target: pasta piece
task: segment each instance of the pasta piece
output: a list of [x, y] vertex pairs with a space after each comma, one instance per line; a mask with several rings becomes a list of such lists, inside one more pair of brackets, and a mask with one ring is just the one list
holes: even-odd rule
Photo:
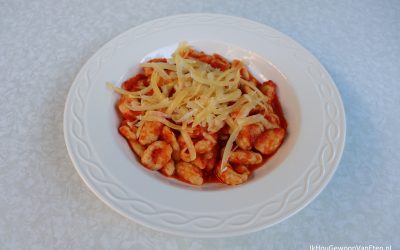
[[168, 163], [169, 163], [171, 159], [172, 149], [170, 145], [162, 141], [156, 141], [149, 145], [143, 153], [141, 160], [144, 166], [151, 170], [158, 170], [160, 169]]
[[258, 136], [256, 140], [254, 145], [256, 149], [260, 152], [265, 155], [269, 155], [275, 152], [281, 144], [285, 135], [285, 130], [281, 128], [277, 128], [275, 129], [269, 129], [264, 132]]

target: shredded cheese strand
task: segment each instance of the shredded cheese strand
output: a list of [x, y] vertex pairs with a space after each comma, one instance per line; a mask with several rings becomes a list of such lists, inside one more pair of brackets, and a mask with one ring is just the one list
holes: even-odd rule
[[168, 107], [170, 103], [168, 99], [165, 99], [160, 102], [155, 104], [149, 105], [130, 105], [129, 108], [134, 111], [145, 111], [156, 110]]
[[166, 111], [167, 114], [172, 114], [173, 111], [179, 106], [180, 106], [183, 100], [186, 96], [188, 93], [188, 91], [184, 90], [183, 90], [179, 92], [176, 92], [172, 98], [173, 100], [172, 102]]
[[226, 144], [223, 154], [221, 162], [221, 172], [224, 172], [227, 168], [226, 163], [228, 162], [229, 156], [230, 156], [234, 141], [235, 141], [239, 133], [242, 128], [241, 126], [237, 126], [232, 132]]
[[146, 93], [151, 90], [151, 87], [149, 86], [138, 91], [133, 92], [117, 87], [112, 83], [108, 82], [109, 83], [106, 83], [107, 88], [108, 88], [119, 94], [129, 96], [127, 97], [137, 98], [141, 98], [141, 94], [142, 95]]
[[162, 94], [158, 86], [158, 81], [159, 83], [160, 78], [159, 74], [155, 71], [154, 71], [151, 76], [150, 81], [150, 85], [155, 94], [152, 94], [160, 100], [165, 100], [166, 97]]
[[196, 158], [196, 151], [193, 142], [190, 137], [186, 130], [187, 126], [186, 122], [184, 122], [182, 126], [181, 134], [188, 148], [190, 159], [190, 161], [194, 161]]
[[[141, 120], [146, 121], [156, 121], [160, 122], [169, 127], [175, 130], [182, 131], [182, 126], [177, 125], [172, 123], [166, 119], [162, 117], [150, 115], [148, 116], [144, 116], [140, 118]], [[189, 127], [188, 129], [185, 130], [189, 130]]]
[[[215, 140], [209, 133], [216, 133], [227, 124], [230, 129], [230, 134], [223, 153], [221, 163], [222, 172], [226, 170], [226, 164], [233, 149], [237, 136], [244, 126], [260, 122], [265, 128], [274, 128], [278, 126], [271, 123], [261, 114], [249, 115], [254, 108], [261, 107], [265, 115], [274, 111], [268, 102], [268, 98], [251, 82], [241, 78], [240, 67], [234, 66], [224, 71], [214, 68], [209, 64], [193, 58], [187, 58], [190, 47], [185, 43], [181, 43], [167, 62], [149, 62], [140, 64], [141, 67], [153, 69], [149, 85], [138, 91], [132, 92], [119, 88], [108, 82], [107, 86], [119, 94], [140, 100], [140, 104], [130, 104], [129, 109], [136, 111], [144, 111], [144, 115], [138, 117], [139, 121], [134, 125], [139, 127], [138, 134], [144, 121], [158, 121], [172, 129], [180, 131], [185, 142], [191, 160], [197, 159], [194, 144], [188, 133], [195, 127], [199, 125], [206, 127], [208, 131], [202, 135], [209, 140]], [[170, 92], [176, 91], [171, 97]], [[147, 93], [153, 91], [152, 96]], [[248, 92], [243, 94], [242, 90]]]
[[168, 63], [158, 62], [156, 63], [152, 62], [150, 63], [143, 63], [139, 65], [142, 67], [150, 67], [156, 69], [156, 68], [164, 70], [166, 69], [169, 70], [174, 71], [176, 70], [176, 66], [172, 64]]

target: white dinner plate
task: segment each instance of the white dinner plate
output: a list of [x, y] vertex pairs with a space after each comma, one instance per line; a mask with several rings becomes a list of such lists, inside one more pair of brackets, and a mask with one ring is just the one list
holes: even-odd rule
[[[100, 199], [121, 214], [139, 223], [160, 231], [192, 237], [218, 237], [239, 235], [260, 230], [284, 220], [304, 207], [321, 192], [333, 175], [341, 157], [345, 139], [345, 114], [340, 96], [332, 79], [319, 61], [300, 45], [287, 36], [265, 25], [241, 18], [214, 14], [186, 14], [158, 19], [133, 28], [111, 40], [95, 53], [82, 68], [71, 86], [65, 106], [64, 119], [64, 131], [66, 143], [72, 161], [83, 180]], [[125, 140], [118, 133], [119, 118], [114, 105], [120, 96], [106, 88], [106, 82], [113, 82], [119, 86], [123, 81], [139, 71], [139, 63], [154, 57], [169, 57], [180, 41], [186, 41], [197, 49], [210, 53], [218, 53], [230, 60], [236, 58], [244, 60], [255, 76], [261, 81], [271, 79], [277, 83], [279, 95], [288, 124], [287, 137], [278, 152], [263, 166], [257, 169], [247, 183], [237, 186], [230, 186], [219, 184], [207, 184], [199, 188], [167, 178], [140, 165]]]

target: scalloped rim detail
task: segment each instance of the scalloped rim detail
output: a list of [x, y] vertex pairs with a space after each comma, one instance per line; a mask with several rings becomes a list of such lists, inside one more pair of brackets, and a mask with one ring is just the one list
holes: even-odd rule
[[[76, 169], [89, 188], [104, 202], [121, 214], [139, 223], [160, 231], [191, 237], [204, 237], [208, 238], [240, 235], [257, 231], [280, 222], [299, 211], [312, 201], [323, 189], [333, 176], [341, 157], [344, 148], [346, 129], [344, 108], [340, 96], [332, 79], [322, 65], [306, 50], [290, 38], [267, 26], [248, 20], [236, 17], [212, 14], [187, 14], [157, 19], [133, 28], [118, 36], [106, 44], [86, 63], [78, 74], [69, 91], [64, 112], [64, 135], [68, 151]], [[283, 43], [288, 49], [292, 50], [295, 58], [303, 53], [296, 50], [301, 47], [309, 61], [305, 62], [308, 66], [307, 74], [319, 91], [324, 110], [324, 136], [316, 158], [306, 174], [302, 177], [288, 190], [272, 200], [268, 200], [258, 206], [237, 211], [228, 217], [222, 218], [208, 214], [186, 214], [152, 204], [124, 190], [124, 188], [110, 178], [93, 155], [93, 151], [85, 133], [85, 125], [81, 118], [85, 116], [85, 96], [91, 89], [91, 72], [101, 68], [102, 63], [120, 47], [124, 45], [127, 37], [134, 33], [143, 36], [174, 25], [184, 25], [188, 21], [203, 24], [211, 24], [216, 23], [243, 28], [247, 30], [267, 35], [271, 42]], [[151, 219], [161, 220], [167, 227], [160, 227], [152, 223]], [[194, 229], [190, 232], [182, 229], [182, 226], [189, 226]], [[272, 29], [274, 35], [269, 34]]]

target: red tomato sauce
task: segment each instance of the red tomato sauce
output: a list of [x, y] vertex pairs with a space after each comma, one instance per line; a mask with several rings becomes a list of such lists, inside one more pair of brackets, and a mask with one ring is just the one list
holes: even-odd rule
[[[229, 64], [224, 58], [216, 54], [209, 56], [202, 52], [190, 53], [186, 56], [198, 59], [209, 64], [213, 67], [225, 71]], [[122, 88], [128, 91], [137, 91], [149, 85], [149, 77], [140, 73], [122, 83]], [[268, 81], [263, 84], [270, 84], [275, 87], [275, 94], [272, 99], [271, 104], [273, 111], [277, 117], [278, 115], [280, 127], [286, 130], [287, 128], [287, 122], [284, 116], [281, 104], [278, 95], [276, 94], [277, 88], [276, 84], [272, 81]], [[203, 176], [203, 183], [222, 183], [222, 181], [215, 175], [215, 166], [214, 169], [210, 171], [202, 170]], [[262, 163], [254, 165], [247, 165], [250, 172], [252, 172], [266, 163], [275, 153], [267, 156], [263, 154], [263, 159]], [[217, 151], [216, 159], [221, 159], [221, 149], [226, 145], [226, 140], [217, 139], [216, 151]], [[196, 136], [200, 136], [205, 129], [199, 126], [192, 132], [191, 136], [194, 144], [198, 140]], [[220, 130], [218, 136], [222, 138], [223, 137], [229, 136], [229, 132], [225, 131], [230, 128], [226, 126]], [[165, 176], [174, 178], [180, 181], [188, 183], [187, 181], [177, 175], [175, 170], [174, 175], [168, 176], [161, 171], [158, 171]], [[162, 58], [150, 60], [149, 62], [166, 62], [167, 60]], [[263, 85], [259, 82], [250, 74], [250, 78], [255, 82], [257, 87]], [[142, 112], [132, 111], [132, 118], [136, 118], [136, 116], [142, 114]], [[154, 150], [151, 157], [155, 158], [160, 153], [159, 150]], [[251, 139], [253, 144], [257, 137], [256, 137]], [[152, 90], [145, 94], [152, 95]], [[257, 152], [253, 147], [252, 151]], [[126, 123], [125, 119], [122, 124]], [[174, 92], [176, 91], [172, 91], [171, 96]], [[177, 135], [176, 131], [173, 132]], [[234, 164], [230, 164], [234, 167]], [[277, 152], [278, 148], [275, 152]], [[217, 160], [215, 164], [217, 164]]]

